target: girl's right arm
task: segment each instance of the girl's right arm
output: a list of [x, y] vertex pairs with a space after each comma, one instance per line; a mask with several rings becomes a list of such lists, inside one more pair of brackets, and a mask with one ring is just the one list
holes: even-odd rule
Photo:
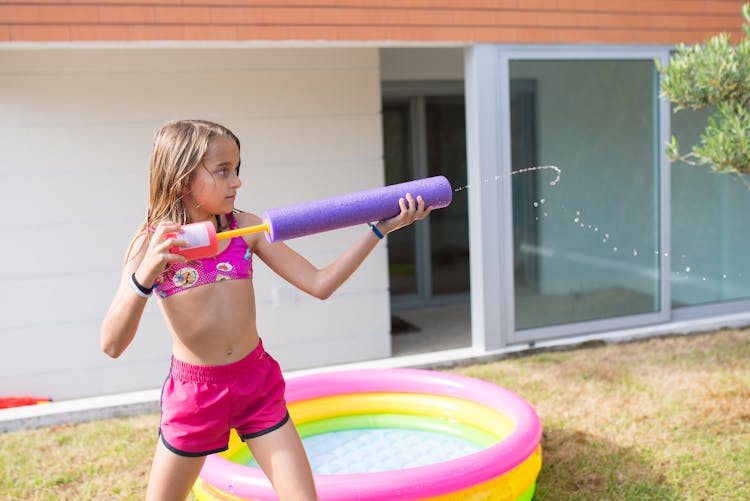
[[131, 281], [134, 274], [136, 281], [147, 287], [151, 286], [169, 263], [184, 261], [184, 257], [168, 252], [175, 245], [184, 245], [184, 241], [173, 238], [166, 238], [167, 233], [180, 233], [180, 225], [173, 223], [163, 222], [158, 225], [150, 239], [145, 233], [136, 236], [128, 251], [117, 291], [101, 325], [100, 339], [102, 351], [113, 358], [119, 357], [129, 345], [135, 336], [147, 299], [137, 293]]

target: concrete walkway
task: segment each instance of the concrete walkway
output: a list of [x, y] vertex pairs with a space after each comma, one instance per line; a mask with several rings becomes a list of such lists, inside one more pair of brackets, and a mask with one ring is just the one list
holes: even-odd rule
[[[750, 312], [703, 319], [667, 322], [663, 324], [549, 341], [539, 342], [532, 348], [527, 345], [514, 346], [490, 352], [483, 352], [468, 346], [417, 353], [405, 354], [384, 359], [305, 370], [284, 372], [285, 378], [292, 378], [314, 373], [346, 370], [406, 367], [414, 368], [437, 369], [488, 362], [522, 354], [529, 354], [544, 351], [573, 349], [593, 342], [606, 343], [620, 343], [663, 335], [696, 333], [725, 328], [738, 328], [750, 325]], [[159, 412], [160, 389], [151, 390], [56, 402], [0, 410], [0, 433], [23, 429], [43, 427], [66, 423], [71, 423]], [[419, 327], [426, 337], [446, 346], [459, 341], [466, 346], [470, 339], [470, 334], [451, 323], [437, 320], [437, 316], [427, 311], [406, 317], [409, 322], [419, 326], [420, 319], [431, 322], [429, 327]], [[437, 345], [432, 345], [413, 340], [410, 348], [404, 341], [404, 352], [418, 350], [419, 346], [437, 349]]]

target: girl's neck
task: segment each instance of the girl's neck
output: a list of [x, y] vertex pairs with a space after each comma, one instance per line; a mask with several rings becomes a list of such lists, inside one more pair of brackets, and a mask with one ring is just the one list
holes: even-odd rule
[[213, 222], [218, 227], [218, 222], [221, 216], [217, 214], [215, 214], [201, 210], [200, 208], [195, 208], [197, 209], [188, 210], [188, 216], [191, 223], [198, 223], [202, 222], [209, 221]]

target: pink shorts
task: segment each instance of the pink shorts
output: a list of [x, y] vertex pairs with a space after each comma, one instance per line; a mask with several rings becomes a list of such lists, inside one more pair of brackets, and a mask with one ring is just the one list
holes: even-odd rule
[[285, 384], [278, 363], [263, 350], [262, 341], [251, 353], [238, 362], [221, 366], [200, 366], [187, 363], [173, 358], [169, 375], [163, 386], [161, 400], [162, 414], [159, 433], [165, 446], [174, 453], [185, 456], [201, 456], [223, 451], [228, 448], [230, 428], [235, 428], [243, 440], [260, 436], [280, 428], [290, 419], [284, 398]]

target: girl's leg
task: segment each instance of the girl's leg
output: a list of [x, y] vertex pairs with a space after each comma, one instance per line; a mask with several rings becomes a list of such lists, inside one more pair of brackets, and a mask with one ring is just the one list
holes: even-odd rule
[[181, 456], [172, 452], [164, 446], [163, 442], [159, 440], [155, 452], [150, 474], [146, 498], [147, 501], [185, 501], [193, 485], [199, 474], [206, 456], [194, 457]]
[[247, 440], [247, 444], [262, 469], [271, 482], [278, 496], [281, 501], [317, 501], [312, 472], [298, 432], [290, 419], [282, 427], [267, 434]]

